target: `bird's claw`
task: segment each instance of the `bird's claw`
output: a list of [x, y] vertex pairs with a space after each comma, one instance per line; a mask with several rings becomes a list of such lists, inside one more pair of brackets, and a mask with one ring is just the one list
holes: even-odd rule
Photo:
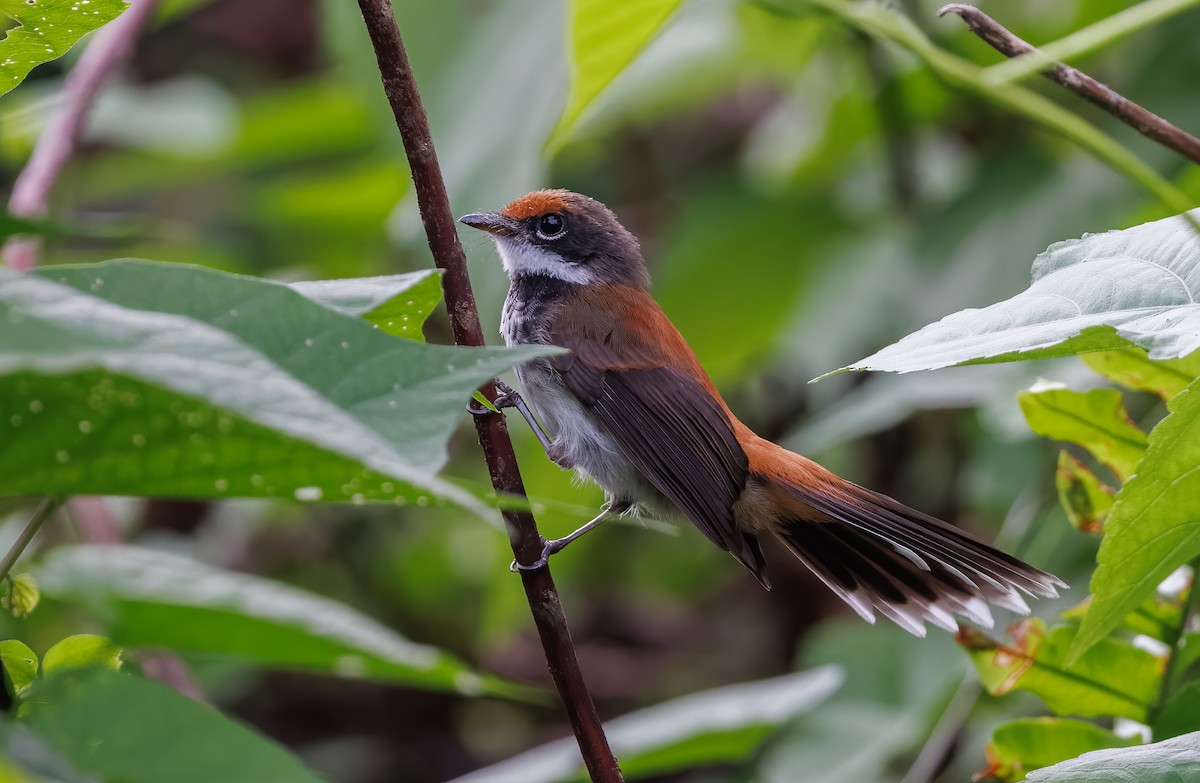
[[548, 566], [550, 557], [562, 549], [566, 545], [558, 540], [549, 540], [543, 539], [543, 545], [541, 553], [537, 560], [529, 564], [522, 564], [515, 559], [510, 563], [509, 570], [514, 573], [530, 572], [539, 570]]
[[474, 398], [465, 405], [467, 412], [475, 416], [486, 416], [509, 407], [515, 407], [521, 400], [520, 395], [513, 389], [499, 379], [494, 379], [493, 383], [498, 393], [492, 404], [496, 410], [495, 411], [479, 403]]

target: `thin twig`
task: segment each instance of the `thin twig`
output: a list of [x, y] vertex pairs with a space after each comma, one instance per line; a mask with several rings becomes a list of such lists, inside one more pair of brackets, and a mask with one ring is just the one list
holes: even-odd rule
[[57, 496], [47, 496], [38, 505], [29, 521], [9, 550], [0, 561], [0, 580], [6, 577], [48, 517], [62, 504], [62, 499]]
[[[444, 270], [443, 287], [456, 344], [468, 346], [484, 346], [483, 335], [461, 245], [420, 96], [392, 10], [390, 0], [358, 0], [375, 51], [383, 85], [403, 141], [412, 174], [420, 212], [435, 263]], [[582, 675], [554, 582], [548, 568], [520, 572], [524, 588], [545, 652], [550, 673], [562, 699], [592, 781], [619, 783], [623, 778]], [[502, 494], [525, 496], [525, 490], [502, 414], [473, 417], [495, 491]], [[531, 512], [505, 509], [504, 517], [514, 553], [519, 563], [530, 564], [540, 557], [543, 541]], [[482, 390], [490, 400], [496, 396], [491, 382]]]
[[[29, 160], [16, 179], [8, 205], [9, 212], [17, 217], [36, 218], [46, 215], [50, 192], [67, 162], [73, 157], [88, 114], [100, 87], [129, 54], [137, 37], [158, 4], [158, 0], [132, 0], [129, 9], [97, 33], [65, 80], [60, 98], [62, 105], [39, 137]], [[4, 261], [13, 269], [24, 271], [37, 266], [40, 249], [39, 239], [28, 237], [11, 237], [4, 247]]]
[[[1124, 97], [1106, 85], [1069, 66], [1059, 63], [1050, 63], [1041, 74], [1112, 115], [1145, 136], [1178, 153], [1195, 163], [1200, 164], [1200, 140], [1169, 122]], [[999, 52], [1010, 58], [1022, 57], [1037, 52], [1036, 48], [1013, 34], [989, 16], [973, 6], [962, 4], [949, 4], [938, 12], [939, 17], [951, 12], [960, 16], [971, 31]]]

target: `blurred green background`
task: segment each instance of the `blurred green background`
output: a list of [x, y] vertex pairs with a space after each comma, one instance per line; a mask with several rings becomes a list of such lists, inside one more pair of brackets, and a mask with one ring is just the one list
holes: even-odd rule
[[[538, 186], [566, 187], [604, 200], [642, 240], [658, 297], [747, 425], [851, 478], [988, 537], [1078, 586], [1059, 605], [1037, 604], [1041, 617], [1082, 597], [1096, 543], [1068, 526], [1054, 498], [1054, 450], [1027, 431], [1014, 395], [1041, 376], [1079, 386], [1096, 383], [1077, 360], [963, 368], [910, 376], [841, 375], [811, 386], [808, 380], [864, 356], [946, 313], [1007, 298], [1026, 287], [1032, 257], [1056, 240], [1133, 224], [1168, 213], [1146, 193], [1070, 142], [938, 79], [914, 57], [817, 12], [788, 16], [736, 0], [690, 0], [552, 154], [545, 145], [567, 99], [566, 5], [514, 0], [397, 3], [396, 12], [421, 87], [455, 213], [496, 208]], [[51, 242], [48, 263], [143, 257], [292, 280], [394, 273], [431, 267], [399, 141], [357, 8], [344, 0], [180, 0], [166, 5], [121, 77], [103, 89], [84, 146], [55, 191], [55, 212], [90, 225], [92, 237]], [[890, 781], [902, 778], [948, 705], [970, 710], [934, 779], [959, 782], [987, 765], [981, 749], [996, 723], [1039, 709], [1033, 697], [953, 699], [970, 665], [945, 632], [916, 641], [894, 627], [864, 625], [812, 576], [773, 550], [771, 594], [693, 530], [610, 523], [553, 562], [587, 680], [605, 718], [703, 689], [839, 661], [849, 677], [835, 697], [779, 732], [743, 763], [658, 777], [662, 781]], [[550, 682], [503, 532], [446, 509], [111, 501], [130, 540], [288, 582], [343, 600], [421, 642], [446, 648], [485, 670], [541, 686]], [[430, 693], [354, 680], [262, 671], [191, 655], [187, 658], [211, 699], [293, 749], [332, 780], [360, 783], [444, 781], [570, 732], [559, 707]], [[1200, 71], [1195, 10], [1081, 60], [1080, 67], [1183, 127], [1200, 127], [1194, 75]], [[550, 464], [524, 426], [513, 425], [522, 467], [544, 535], [561, 536], [589, 517], [603, 498]], [[41, 67], [0, 105], [0, 176], [12, 183], [47, 115], [70, 58]], [[1013, 31], [1035, 43], [1053, 40], [1129, 6], [1115, 0], [982, 3]], [[1181, 162], [1051, 84], [1029, 85], [1099, 124], [1192, 194], [1200, 182]], [[490, 242], [464, 228], [476, 296], [493, 343], [506, 284]], [[907, 0], [898, 7], [940, 45], [982, 65], [1000, 59], [953, 18], [936, 19], [937, 3]], [[86, 623], [73, 608], [50, 605], [27, 620], [2, 622], [37, 649]], [[447, 474], [481, 482], [487, 479], [465, 417]], [[451, 341], [443, 313], [425, 329], [430, 342]], [[1133, 412], [1153, 418], [1157, 410], [1148, 395]]]

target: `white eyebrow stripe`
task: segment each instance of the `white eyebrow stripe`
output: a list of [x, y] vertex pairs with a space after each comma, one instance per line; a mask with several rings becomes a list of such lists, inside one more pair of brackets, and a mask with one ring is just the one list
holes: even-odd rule
[[593, 282], [595, 278], [591, 271], [579, 264], [563, 260], [555, 254], [516, 238], [506, 237], [496, 237], [497, 248], [504, 268], [510, 279], [522, 275], [542, 275], [575, 284], [587, 284]]

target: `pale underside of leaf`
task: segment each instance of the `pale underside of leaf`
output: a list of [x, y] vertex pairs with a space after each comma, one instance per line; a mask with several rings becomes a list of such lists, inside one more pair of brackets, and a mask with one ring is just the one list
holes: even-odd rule
[[478, 384], [524, 357], [515, 351], [422, 345], [388, 336], [364, 321], [316, 305], [283, 285], [180, 265], [124, 262], [46, 270], [56, 281], [0, 271], [0, 311], [9, 321], [0, 336], [0, 392], [9, 447], [0, 456], [0, 485], [10, 493], [85, 491], [100, 494], [156, 494], [194, 496], [293, 496], [307, 501], [440, 497], [483, 512], [470, 494], [434, 476], [445, 459], [445, 439], [462, 418], [462, 407]]
[[1035, 783], [1095, 783], [1100, 780], [1109, 783], [1142, 783], [1150, 781], [1189, 781], [1200, 779], [1200, 731], [1157, 743], [1126, 748], [1098, 750], [1083, 754], [1077, 758], [1028, 773], [1027, 779]]
[[[750, 745], [740, 751], [739, 761], [758, 744], [770, 728], [820, 705], [842, 685], [846, 675], [840, 667], [831, 665], [816, 669], [766, 680], [724, 687], [687, 696], [617, 718], [605, 724], [605, 730], [614, 751], [627, 769], [637, 768], [641, 760], [674, 749], [674, 762], [681, 766], [646, 769], [645, 774], [655, 774], [683, 767], [728, 762], [729, 749], [709, 740], [724, 733], [744, 732], [750, 727], [759, 727], [763, 731], [746, 733], [743, 738]], [[583, 770], [574, 738], [554, 742], [457, 779], [452, 783], [485, 783], [502, 780], [519, 780], [525, 783], [551, 783], [571, 778]]]
[[936, 369], [956, 365], [1040, 358], [1140, 346], [1154, 359], [1175, 359], [1200, 350], [1200, 238], [1188, 220], [1178, 216], [1130, 228], [1054, 244], [1035, 260], [1031, 288], [1010, 299], [982, 309], [968, 309], [949, 316], [860, 361], [838, 370], [873, 370], [899, 372]]
[[[226, 571], [189, 559], [136, 547], [76, 546], [55, 551], [38, 570], [47, 595], [61, 601], [95, 606], [113, 618], [113, 636], [122, 644], [176, 649], [182, 652], [224, 653], [266, 665], [364, 677], [465, 694], [516, 692], [516, 686], [506, 686], [497, 679], [476, 674], [457, 658], [439, 649], [414, 642], [343, 603], [264, 578]], [[227, 627], [224, 633], [217, 632], [212, 625]]]

